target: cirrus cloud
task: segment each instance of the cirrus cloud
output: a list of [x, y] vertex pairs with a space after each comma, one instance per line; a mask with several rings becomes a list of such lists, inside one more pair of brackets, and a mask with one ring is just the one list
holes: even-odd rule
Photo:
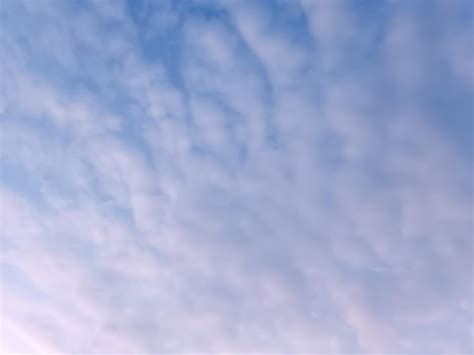
[[473, 28], [469, 2], [400, 3], [299, 1], [86, 1], [3, 1], [0, 45], [2, 89], [1, 100], [1, 322], [0, 345], [2, 353], [260, 353], [309, 354], [400, 353], [466, 354], [473, 351], [472, 290], [472, 76], [468, 75], [473, 46], [466, 32]]

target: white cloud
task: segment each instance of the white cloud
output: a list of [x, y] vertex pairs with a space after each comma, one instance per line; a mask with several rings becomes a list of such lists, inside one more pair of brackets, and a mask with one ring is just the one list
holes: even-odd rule
[[[165, 22], [153, 27], [152, 21], [141, 28], [128, 19], [126, 5], [100, 2], [76, 15], [61, 7], [54, 11], [62, 20], [72, 60], [59, 60], [63, 68], [43, 72], [28, 64], [32, 39], [17, 45], [18, 29], [8, 22], [2, 31], [13, 37], [2, 45], [10, 49], [1, 68], [7, 79], [1, 121], [1, 161], [4, 168], [0, 205], [2, 245], [1, 347], [3, 352], [80, 353], [345, 353], [470, 352], [472, 327], [472, 191], [469, 162], [456, 151], [450, 136], [435, 126], [423, 101], [404, 92], [421, 84], [429, 70], [419, 71], [427, 60], [421, 46], [422, 37], [412, 17], [389, 22], [375, 76], [366, 76], [368, 68], [347, 76], [333, 74], [351, 65], [343, 58], [345, 45], [355, 39], [347, 34], [356, 19], [346, 3], [303, 2], [314, 47], [295, 42], [276, 22], [300, 14], [297, 3], [292, 14], [273, 12], [269, 4], [226, 2], [215, 8], [225, 17], [213, 16], [210, 8], [183, 9], [168, 5], [150, 18]], [[160, 30], [174, 28], [180, 41], [174, 57], [179, 75], [148, 57], [161, 43], [144, 44]], [[70, 77], [83, 78], [87, 87], [76, 91], [67, 87]], [[48, 5], [25, 9], [39, 16], [51, 16]], [[389, 81], [396, 95], [392, 102], [382, 82], [377, 75]], [[41, 49], [50, 39], [48, 31], [39, 31]], [[408, 44], [412, 49], [407, 60], [400, 57]], [[29, 14], [9, 12], [27, 21]], [[92, 61], [80, 51], [98, 54]], [[115, 20], [118, 30], [106, 32]], [[85, 62], [91, 67], [76, 70]]]

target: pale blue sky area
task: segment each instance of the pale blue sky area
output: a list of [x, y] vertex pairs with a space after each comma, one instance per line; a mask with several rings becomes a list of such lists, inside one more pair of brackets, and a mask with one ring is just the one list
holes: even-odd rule
[[80, 354], [467, 354], [473, 352], [473, 89], [473, 6], [471, 1], [175, 0], [80, 0], [0, 0], [0, 226], [1, 246], [0, 353]]

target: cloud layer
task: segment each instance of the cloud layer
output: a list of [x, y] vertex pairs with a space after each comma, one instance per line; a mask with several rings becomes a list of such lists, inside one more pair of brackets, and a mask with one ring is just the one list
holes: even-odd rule
[[470, 2], [232, 1], [3, 1], [0, 5], [1, 94], [0, 98], [1, 178], [1, 353], [157, 354], [161, 353], [460, 354], [473, 352], [473, 209], [472, 182], [473, 14]]

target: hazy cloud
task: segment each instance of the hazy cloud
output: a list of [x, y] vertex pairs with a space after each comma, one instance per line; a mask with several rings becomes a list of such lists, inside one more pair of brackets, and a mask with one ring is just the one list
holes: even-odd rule
[[285, 353], [338, 354], [347, 353], [472, 353], [472, 287], [472, 39], [472, 6], [468, 1], [426, 3], [291, 1], [5, 1], [1, 4], [0, 78], [1, 200], [1, 322], [0, 343], [1, 353]]

